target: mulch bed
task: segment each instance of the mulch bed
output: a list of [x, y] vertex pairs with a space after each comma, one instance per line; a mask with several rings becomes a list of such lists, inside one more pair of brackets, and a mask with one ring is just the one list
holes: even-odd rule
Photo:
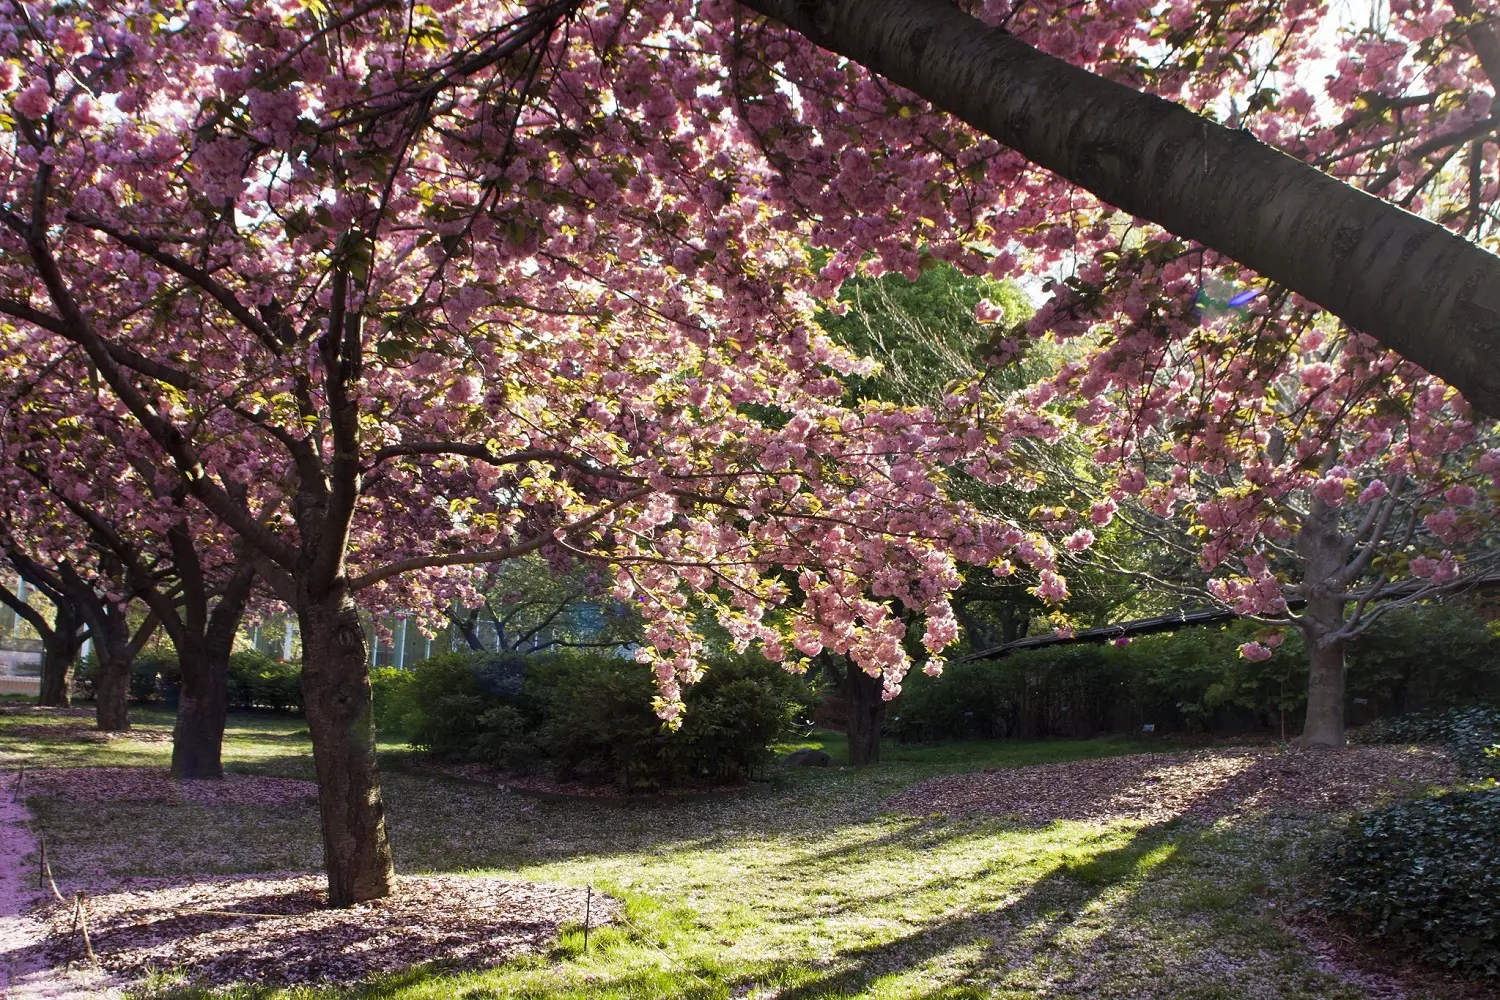
[[1390, 797], [1456, 781], [1459, 775], [1445, 753], [1433, 748], [1358, 747], [1342, 750], [1250, 748], [1203, 750], [1178, 754], [1144, 754], [986, 771], [931, 779], [910, 787], [888, 801], [890, 809], [915, 814], [986, 814], [1012, 816], [1029, 821], [1135, 819], [1157, 824], [1181, 817], [1198, 823], [1259, 811], [1337, 812], [1369, 807]]
[[76, 718], [94, 718], [97, 712], [94, 708], [79, 706], [60, 707], [40, 706], [27, 704], [0, 705], [0, 715], [58, 716]]
[[227, 772], [221, 781], [179, 781], [172, 779], [167, 769], [127, 767], [30, 769], [25, 773], [23, 794], [85, 802], [122, 801], [162, 802], [188, 802], [205, 805], [275, 805], [306, 802], [317, 798], [316, 782]]
[[[135, 978], [154, 968], [176, 968], [192, 980], [221, 985], [240, 982], [285, 985], [308, 983], [346, 984], [432, 961], [463, 968], [487, 968], [543, 946], [556, 937], [561, 923], [585, 919], [586, 888], [483, 877], [447, 876], [399, 876], [396, 895], [343, 910], [327, 910], [325, 875], [276, 873], [193, 880], [129, 879], [111, 890], [88, 895], [88, 925], [93, 948], [104, 970]], [[45, 915], [52, 934], [46, 946], [55, 961], [66, 961], [82, 948], [72, 934], [72, 907], [55, 903]], [[608, 923], [618, 911], [618, 903], [594, 892], [589, 916], [593, 925]]]
[[170, 730], [156, 729], [133, 729], [126, 731], [101, 731], [94, 727], [73, 723], [39, 724], [9, 726], [0, 732], [0, 739], [11, 740], [31, 740], [38, 739], [103, 743], [115, 741], [132, 741], [148, 743], [171, 743], [174, 735]]
[[438, 775], [497, 788], [502, 791], [543, 799], [577, 799], [628, 802], [647, 802], [659, 800], [677, 800], [733, 794], [743, 791], [748, 785], [743, 782], [733, 783], [676, 785], [648, 791], [625, 791], [612, 784], [578, 781], [562, 781], [539, 774], [517, 774], [482, 763], [441, 761], [420, 758], [399, 764], [403, 769], [415, 774]]

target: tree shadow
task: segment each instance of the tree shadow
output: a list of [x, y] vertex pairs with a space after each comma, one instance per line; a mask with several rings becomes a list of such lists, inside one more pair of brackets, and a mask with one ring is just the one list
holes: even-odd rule
[[[838, 954], [837, 966], [779, 994], [779, 1000], [802, 1000], [855, 994], [879, 978], [914, 969], [946, 953], [975, 942], [987, 942], [982, 951], [991, 958], [1002, 954], [1004, 945], [1023, 932], [1041, 944], [1055, 940], [1081, 910], [1109, 890], [1135, 875], [1142, 859], [1165, 841], [1167, 826], [1141, 828], [1125, 845], [1098, 854], [1078, 865], [1059, 864], [1015, 898], [995, 908], [936, 921], [889, 942], [851, 949]], [[943, 987], [933, 996], [954, 996]], [[1063, 909], [1055, 906], [1059, 898], [1068, 901]]]

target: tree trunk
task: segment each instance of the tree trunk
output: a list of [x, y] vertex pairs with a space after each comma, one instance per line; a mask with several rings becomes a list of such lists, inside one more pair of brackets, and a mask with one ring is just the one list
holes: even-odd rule
[[1320, 629], [1314, 628], [1306, 636], [1310, 670], [1306, 717], [1300, 743], [1305, 746], [1343, 747], [1345, 743], [1345, 640], [1332, 638]]
[[1001, 29], [989, 27], [949, 0], [741, 0], [743, 5], [782, 22], [825, 48], [859, 62], [1108, 203], [1224, 254], [1299, 293], [1453, 385], [1478, 409], [1500, 415], [1500, 258], [1432, 223], [1348, 185], [1255, 139], [1249, 132], [1222, 126], [1170, 102], [1132, 89], [1042, 53]]
[[215, 651], [204, 636], [191, 636], [176, 647], [182, 674], [173, 738], [172, 777], [183, 780], [217, 780], [223, 778], [222, 747], [227, 714], [227, 649]]
[[1309, 659], [1309, 681], [1306, 717], [1300, 743], [1305, 746], [1344, 747], [1345, 647], [1348, 641], [1343, 635], [1346, 598], [1340, 575], [1353, 548], [1353, 541], [1340, 531], [1338, 511], [1321, 500], [1315, 500], [1308, 515], [1303, 518], [1295, 542], [1302, 561], [1302, 588], [1306, 601], [1301, 624]]
[[881, 698], [883, 687], [881, 678], [867, 675], [851, 661], [846, 666], [846, 687], [848, 705], [847, 732], [849, 747], [849, 761], [852, 766], [864, 766], [878, 763], [881, 731], [887, 703]]
[[52, 631], [44, 636], [41, 669], [39, 706], [66, 707], [70, 704], [73, 673], [81, 643], [78, 618], [65, 602], [58, 605]]
[[72, 675], [77, 649], [63, 649], [63, 643], [44, 643], [41, 665], [41, 684], [38, 705], [49, 707], [66, 707], [70, 704]]
[[300, 594], [298, 617], [303, 639], [303, 689], [306, 715], [313, 744], [331, 907], [344, 907], [389, 895], [393, 891], [394, 869], [387, 836], [376, 761], [372, 695], [363, 629], [352, 601], [341, 589], [320, 600]]
[[96, 643], [99, 659], [95, 688], [96, 712], [96, 723], [99, 730], [109, 732], [122, 732], [130, 729], [128, 705], [132, 667], [132, 659], [127, 652], [110, 645]]

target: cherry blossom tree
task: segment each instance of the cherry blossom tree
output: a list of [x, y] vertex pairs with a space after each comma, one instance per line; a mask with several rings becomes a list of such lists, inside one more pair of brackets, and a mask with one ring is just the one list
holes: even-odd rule
[[[801, 35], [717, 1], [595, 8], [565, 2], [320, 5], [100, 2], [83, 12], [6, 0], [0, 42], [9, 107], [0, 209], [0, 308], [44, 353], [69, 350], [96, 375], [114, 419], [140, 438], [146, 479], [211, 517], [299, 618], [333, 904], [381, 896], [392, 884], [374, 757], [363, 640], [355, 600], [435, 609], [472, 596], [464, 566], [554, 552], [610, 566], [620, 599], [640, 598], [665, 719], [700, 668], [688, 603], [706, 601], [736, 640], [781, 659], [836, 649], [894, 694], [909, 663], [902, 612], [925, 615], [924, 650], [936, 655], [958, 632], [949, 601], [961, 561], [1007, 574], [1028, 564], [1043, 600], [1067, 594], [1050, 544], [947, 496], [948, 467], [996, 484], [1024, 472], [1015, 443], [1054, 431], [1035, 403], [992, 407], [978, 382], [935, 409], [878, 403], [841, 407], [839, 376], [861, 368], [810, 321], [814, 302], [857, 271], [916, 273], [925, 253], [974, 273], [1069, 276], [1031, 328], [1065, 338], [1124, 315], [1117, 338], [1057, 384], [1089, 401], [1151, 383], [1159, 344], [1195, 345], [1193, 270], [1227, 268], [1221, 250], [1400, 347], [1492, 407], [1494, 258], [1461, 238], [1159, 97], [1229, 119], [1308, 158], [1359, 145], [1364, 110], [1324, 94], [1348, 119], [1330, 122], [1295, 74], [1316, 55], [1317, 8], [1173, 3], [1164, 22], [1141, 4], [1111, 4], [1087, 20], [1047, 5], [981, 7], [992, 31], [946, 3], [902, 0], [894, 22], [864, 4], [754, 5], [807, 32]], [[1405, 188], [1427, 174], [1419, 147], [1454, 114], [1439, 100], [1420, 131], [1384, 143]], [[1141, 235], [1088, 192], [1203, 244], [1154, 240], [1130, 280], [1112, 281]], [[808, 40], [833, 44], [981, 127], [981, 134]], [[1476, 79], [1469, 20], [1439, 74]], [[765, 613], [788, 597], [782, 573], [796, 572], [803, 603], [778, 626]], [[1146, 329], [1135, 326], [1138, 303], [1177, 302], [1178, 314]], [[1437, 39], [1443, 25], [1424, 16], [1414, 38]], [[833, 251], [814, 269], [807, 244]], [[1328, 165], [1352, 180], [1361, 161]], [[1252, 398], [1267, 380], [1234, 383]]]
[[20, 548], [8, 547], [5, 553], [6, 560], [17, 575], [51, 604], [54, 613], [51, 621], [17, 592], [6, 586], [0, 586], [0, 601], [36, 631], [42, 643], [38, 705], [52, 707], [67, 707], [70, 703], [73, 674], [80, 648], [89, 636], [83, 617], [73, 600], [64, 589], [51, 587], [54, 577]]
[[[724, 118], [729, 95], [698, 100], [687, 140], [674, 100], [697, 101], [702, 67], [659, 87], [672, 62], [616, 60], [620, 45], [653, 54], [671, 29], [645, 10], [571, 21], [567, 4], [517, 11], [480, 3], [420, 14], [371, 4], [345, 16], [252, 3], [225, 10], [194, 2], [171, 16], [157, 4], [96, 4], [91, 21], [11, 4], [11, 52], [21, 63], [0, 214], [6, 252], [0, 306], [41, 356], [66, 355], [96, 374], [97, 408], [78, 407], [99, 442], [121, 449], [154, 502], [180, 499], [188, 526], [201, 511], [254, 559], [258, 576], [297, 613], [333, 906], [389, 893], [392, 873], [376, 773], [364, 639], [355, 604], [439, 608], [472, 597], [467, 567], [542, 553], [608, 566], [618, 600], [638, 600], [666, 721], [701, 668], [689, 601], [706, 604], [740, 646], [755, 644], [774, 660], [836, 649], [895, 693], [910, 662], [898, 607], [922, 611], [930, 670], [957, 633], [947, 596], [959, 582], [956, 559], [1009, 574], [1018, 563], [1053, 574], [1048, 541], [944, 496], [944, 471], [985, 439], [924, 409], [885, 404], [843, 408], [837, 374], [860, 366], [815, 328], [806, 289], [818, 283], [761, 192], [775, 175]], [[787, 600], [786, 571], [797, 572], [803, 603], [774, 626], [765, 611]]]
[[[1340, 332], [1315, 313], [1272, 301], [1214, 316], [1211, 297], [1201, 302], [1198, 335], [1190, 345], [1153, 354], [1146, 377], [1123, 366], [1118, 379], [1097, 379], [1085, 361], [1077, 360], [1023, 394], [1034, 405], [1047, 405], [1092, 451], [1092, 488], [1102, 495], [1089, 514], [1097, 526], [1122, 516], [1143, 547], [1107, 561], [1112, 568], [1169, 592], [1220, 605], [1271, 626], [1261, 639], [1241, 647], [1248, 659], [1267, 659], [1287, 626], [1302, 632], [1311, 663], [1304, 743], [1343, 745], [1344, 648], [1388, 610], [1465, 587], [1493, 573], [1500, 553], [1493, 540], [1493, 487], [1500, 482], [1500, 436], [1493, 422], [1477, 416], [1454, 390], [1362, 336]], [[1096, 355], [1117, 350], [1115, 337], [1100, 333], [1082, 338]], [[1147, 324], [1150, 311], [1170, 306], [1158, 301], [1107, 329]], [[1179, 572], [1164, 574], [1158, 568], [1176, 562]], [[1205, 575], [1192, 580], [1190, 565]]]
[[[11, 529], [5, 541], [6, 558], [22, 578], [51, 599], [56, 611], [51, 626], [10, 592], [0, 598], [37, 629], [43, 640], [40, 705], [67, 706], [74, 667], [83, 643], [91, 640], [98, 665], [93, 681], [97, 728], [108, 733], [130, 729], [128, 706], [132, 663], [155, 629], [158, 621], [152, 613], [132, 628], [128, 615], [129, 597], [122, 593], [122, 574], [110, 558], [94, 552], [91, 567], [82, 567], [65, 558], [53, 565], [38, 559], [23, 547], [20, 539]], [[32, 531], [26, 536], [35, 540], [41, 533]]]
[[[1338, 42], [1344, 58], [1326, 82], [1299, 70], [1329, 54], [1320, 26], [1331, 11], [1307, 0], [1213, 4], [1117, 2], [1080, 7], [1043, 0], [987, 0], [969, 5], [923, 0], [870, 4], [852, 0], [741, 0], [800, 35], [749, 29], [748, 57], [806, 87], [809, 98], [764, 122], [763, 135], [797, 134], [787, 124], [871, 112], [884, 100], [902, 121], [882, 128], [889, 113], [864, 120], [858, 141], [873, 152], [864, 162], [895, 168], [880, 140], [905, 132], [925, 133], [930, 155], [969, 169], [979, 191], [1000, 171], [1015, 173], [1021, 157], [1055, 174], [1051, 214], [1029, 184], [1016, 190], [1031, 203], [1016, 225], [995, 224], [996, 233], [1052, 231], [1074, 253], [1090, 254], [1089, 208], [1071, 194], [1081, 188], [1109, 204], [1216, 251], [1295, 291], [1462, 389], [1476, 406], [1500, 414], [1500, 290], [1500, 263], [1491, 252], [1381, 200], [1465, 150], [1475, 188], [1482, 188], [1497, 123], [1488, 112], [1500, 61], [1495, 9], [1486, 0], [1393, 0], [1385, 22]], [[1015, 158], [953, 146], [951, 127], [935, 128], [921, 105], [928, 101], [1018, 154]], [[1304, 144], [1295, 125], [1317, 115], [1320, 96], [1345, 119]], [[880, 75], [874, 81], [805, 45], [808, 39]], [[1372, 160], [1390, 164], [1364, 185], [1339, 182]], [[1365, 144], [1345, 142], [1355, 132], [1378, 134]], [[1410, 82], [1439, 84], [1392, 94]], [[910, 179], [918, 185], [933, 174], [919, 170]]]
[[[195, 501], [182, 483], [163, 476], [157, 446], [121, 412], [117, 401], [67, 342], [35, 329], [1, 336], [0, 437], [4, 450], [0, 479], [5, 532], [54, 577], [49, 586], [68, 593], [93, 634], [100, 665], [98, 694], [101, 728], [123, 727], [132, 658], [158, 623], [173, 643], [182, 672], [172, 753], [172, 775], [182, 779], [221, 778], [228, 659], [253, 583], [253, 565]], [[139, 599], [149, 610], [144, 634], [129, 635], [125, 616], [126, 604]]]

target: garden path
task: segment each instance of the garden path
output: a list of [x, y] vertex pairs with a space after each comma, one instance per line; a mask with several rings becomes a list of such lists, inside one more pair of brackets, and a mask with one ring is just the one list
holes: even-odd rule
[[18, 775], [0, 781], [0, 1000], [117, 1000], [121, 995], [119, 989], [101, 974], [84, 971], [75, 972], [53, 966], [42, 946], [47, 932], [46, 923], [28, 912], [42, 897], [34, 883], [34, 871], [26, 859], [36, 854], [37, 844], [29, 826], [30, 817], [23, 801], [15, 797]]

